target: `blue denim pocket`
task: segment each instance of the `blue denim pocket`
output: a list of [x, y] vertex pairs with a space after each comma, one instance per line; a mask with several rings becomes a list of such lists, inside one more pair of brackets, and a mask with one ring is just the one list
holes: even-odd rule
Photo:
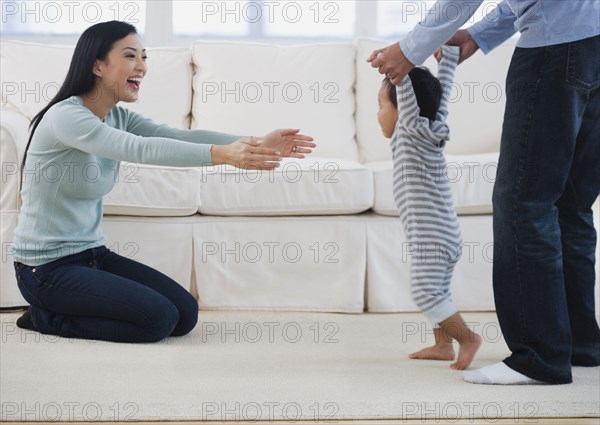
[[597, 88], [600, 84], [600, 36], [594, 37], [569, 43], [568, 50], [568, 59], [567, 82], [572, 86], [587, 92]]
[[18, 273], [22, 270], [25, 265], [23, 263], [17, 262], [15, 260], [14, 265], [15, 271], [18, 277]]
[[51, 287], [53, 286], [52, 281], [53, 272], [63, 265], [71, 261], [69, 261], [72, 256], [68, 256], [47, 263], [29, 268], [30, 273], [33, 278], [38, 284], [45, 285]]
[[102, 253], [108, 250], [104, 247], [100, 247], [98, 248], [93, 248], [77, 253], [62, 257], [38, 266], [29, 267], [32, 277], [39, 283], [51, 287], [53, 286], [53, 282], [58, 281], [54, 277], [62, 266], [78, 264], [85, 265], [91, 265], [96, 263], [96, 259], [89, 260], [97, 250], [97, 252]]
[[45, 279], [46, 274], [44, 269], [40, 266], [36, 266], [36, 267], [31, 268], [31, 275], [35, 281], [39, 284], [43, 285], [52, 286], [52, 285], [47, 283], [47, 279]]
[[43, 305], [38, 298], [34, 294], [38, 285], [37, 279], [34, 279], [31, 272], [32, 268], [23, 264], [19, 263], [20, 264], [15, 263], [17, 285], [23, 297], [26, 301], [32, 305], [43, 307]]

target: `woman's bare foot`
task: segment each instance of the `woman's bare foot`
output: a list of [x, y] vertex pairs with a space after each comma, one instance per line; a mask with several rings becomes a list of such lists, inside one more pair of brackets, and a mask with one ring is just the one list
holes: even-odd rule
[[452, 343], [452, 339], [447, 336], [443, 331], [442, 328], [434, 328], [433, 331], [436, 343], [432, 346], [411, 354], [409, 356], [410, 359], [419, 359], [442, 360], [454, 360], [455, 354]]
[[478, 334], [471, 332], [472, 336], [469, 337], [467, 341], [460, 342], [459, 354], [456, 362], [450, 365], [451, 368], [455, 370], [463, 370], [467, 368], [471, 363], [481, 344], [481, 338]]

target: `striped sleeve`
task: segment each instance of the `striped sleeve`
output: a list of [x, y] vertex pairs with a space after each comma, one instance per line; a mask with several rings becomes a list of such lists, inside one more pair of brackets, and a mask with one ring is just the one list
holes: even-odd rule
[[[410, 77], [406, 75], [400, 84], [396, 88], [398, 112], [399, 121], [407, 128], [415, 128], [422, 124], [429, 125], [428, 119], [420, 116], [420, 111]], [[426, 122], [421, 123], [424, 119]]]
[[460, 48], [457, 46], [450, 46], [444, 45], [442, 49], [443, 56], [439, 64], [437, 76], [442, 86], [442, 97], [437, 115], [437, 120], [444, 122], [448, 115], [448, 101], [452, 88], [456, 67], [457, 67], [460, 53]]

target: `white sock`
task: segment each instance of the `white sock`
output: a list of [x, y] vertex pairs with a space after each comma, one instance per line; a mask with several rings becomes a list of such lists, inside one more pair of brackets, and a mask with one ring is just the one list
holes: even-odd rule
[[511, 385], [522, 385], [545, 384], [545, 383], [528, 377], [510, 368], [503, 361], [495, 364], [487, 366], [477, 370], [463, 372], [463, 378], [465, 382], [476, 384], [488, 384]]

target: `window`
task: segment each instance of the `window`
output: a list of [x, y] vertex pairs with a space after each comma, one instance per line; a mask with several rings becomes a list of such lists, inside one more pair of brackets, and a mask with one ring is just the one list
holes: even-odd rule
[[240, 36], [247, 35], [256, 18], [257, 10], [247, 1], [197, 1], [175, 0], [173, 3], [173, 31], [176, 36], [187, 35], [207, 35], [230, 36]]
[[[398, 40], [424, 18], [427, 11], [437, 2], [433, 0], [212, 0], [74, 0], [52, 1], [30, 0], [0, 0], [2, 11], [1, 36], [20, 36], [38, 41], [45, 35], [73, 38], [95, 23], [111, 20], [122, 20], [135, 25], [139, 32], [154, 46], [187, 45], [190, 37], [224, 38], [237, 39], [246, 38], [257, 39], [334, 39], [349, 40], [365, 36]], [[465, 26], [469, 26], [480, 20], [496, 6], [501, 0], [485, 0]], [[151, 22], [151, 28], [146, 32], [146, 22]]]
[[223, 1], [195, 1], [175, 0], [173, 4], [173, 27], [175, 35], [249, 36], [254, 38], [269, 37], [281, 37], [292, 38], [301, 37], [352, 38], [354, 34], [355, 21], [355, 1], [325, 1], [321, 0], [283, 1], [264, 0], [244, 1], [237, 0]]
[[265, 36], [292, 37], [296, 36], [311, 37], [337, 37], [350, 38], [354, 37], [355, 17], [355, 1], [284, 1], [275, 3], [281, 3], [280, 11], [275, 9], [270, 19], [264, 22]]
[[139, 33], [143, 34], [145, 29], [146, 2], [130, 0], [125, 1], [107, 0], [91, 1], [87, 0], [73, 1], [34, 1], [30, 0], [10, 1], [3, 1], [1, 2], [2, 16], [2, 35], [43, 34], [53, 35], [80, 34], [87, 28], [96, 23], [113, 20], [119, 20], [129, 22], [135, 26]]

